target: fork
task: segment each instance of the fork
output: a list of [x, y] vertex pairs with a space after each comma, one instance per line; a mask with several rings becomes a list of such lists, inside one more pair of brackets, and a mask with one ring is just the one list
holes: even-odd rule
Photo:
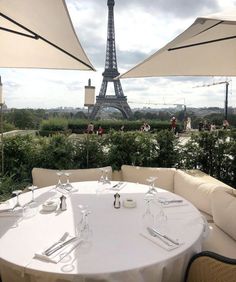
[[70, 234], [67, 232], [65, 232], [61, 238], [56, 242], [52, 244], [49, 248], [46, 249], [43, 253], [47, 255], [47, 253], [48, 253], [57, 245], [64, 242], [68, 236]]

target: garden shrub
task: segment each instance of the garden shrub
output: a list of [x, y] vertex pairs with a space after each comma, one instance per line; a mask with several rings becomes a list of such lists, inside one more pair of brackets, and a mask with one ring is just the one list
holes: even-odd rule
[[15, 187], [25, 187], [26, 184], [32, 182], [31, 173], [33, 167], [40, 167], [54, 169], [63, 169], [92, 168], [110, 165], [116, 170], [119, 170], [123, 164], [141, 166], [164, 167], [173, 167], [187, 169], [199, 169], [236, 188], [236, 143], [235, 132], [227, 131], [203, 132], [192, 134], [190, 140], [185, 144], [181, 144], [173, 133], [168, 130], [163, 130], [156, 133], [133, 131], [124, 132], [112, 130], [102, 137], [95, 134], [83, 134], [73, 138], [60, 134], [54, 135], [50, 137], [32, 136], [32, 135], [8, 137], [4, 138], [4, 166], [5, 172], [0, 185], [0, 197], [9, 196]]

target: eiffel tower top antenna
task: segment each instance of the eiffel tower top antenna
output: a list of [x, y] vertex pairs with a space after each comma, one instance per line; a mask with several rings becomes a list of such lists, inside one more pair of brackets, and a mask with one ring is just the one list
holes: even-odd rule
[[[119, 79], [113, 80], [120, 74], [118, 71], [116, 53], [115, 37], [114, 16], [114, 10], [115, 0], [107, 0], [108, 12], [108, 18], [107, 39], [106, 52], [105, 65], [105, 69], [103, 73], [103, 79], [99, 94], [96, 98], [96, 103], [92, 111], [91, 115], [91, 119], [94, 119], [99, 111], [100, 111], [102, 107], [113, 107], [121, 111], [124, 118], [128, 118], [132, 117], [132, 112], [127, 102], [127, 98], [124, 95], [122, 87]], [[107, 87], [109, 82], [113, 83], [114, 87], [115, 95], [106, 95]]]
[[107, 1], [108, 11], [108, 19], [107, 38], [106, 54], [105, 67], [105, 71], [103, 72], [103, 76], [109, 78], [109, 77], [112, 79], [116, 77], [121, 73], [118, 72], [117, 63], [116, 53], [115, 36], [114, 16], [114, 9], [115, 1], [113, 0], [109, 0]]

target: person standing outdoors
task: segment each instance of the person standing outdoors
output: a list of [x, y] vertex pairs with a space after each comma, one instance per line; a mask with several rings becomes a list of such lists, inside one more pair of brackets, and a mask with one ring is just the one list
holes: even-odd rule
[[92, 122], [88, 124], [87, 131], [88, 134], [93, 134], [94, 132], [94, 126]]
[[101, 125], [100, 125], [97, 131], [98, 136], [101, 136], [101, 138], [104, 132], [104, 130]]
[[173, 116], [170, 121], [171, 123], [171, 130], [175, 135], [176, 133], [177, 121], [176, 117]]

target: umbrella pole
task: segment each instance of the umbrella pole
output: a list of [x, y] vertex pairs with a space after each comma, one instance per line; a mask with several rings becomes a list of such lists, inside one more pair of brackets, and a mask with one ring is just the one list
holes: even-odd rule
[[226, 89], [225, 104], [225, 112], [224, 115], [225, 113], [224, 119], [227, 120], [228, 120], [228, 88], [229, 84], [227, 81], [226, 85]]

